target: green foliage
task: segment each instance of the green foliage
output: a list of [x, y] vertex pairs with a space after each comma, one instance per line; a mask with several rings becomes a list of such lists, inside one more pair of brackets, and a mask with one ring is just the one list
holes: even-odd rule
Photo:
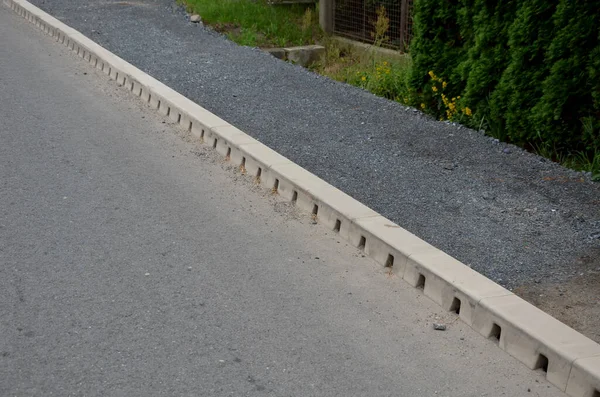
[[430, 108], [437, 102], [431, 90], [431, 80], [428, 74], [431, 70], [446, 80], [453, 91], [447, 92], [447, 96], [459, 96], [464, 86], [458, 68], [459, 64], [465, 55], [465, 49], [458, 24], [459, 0], [418, 0], [414, 2], [413, 17], [413, 27], [415, 35], [410, 47], [413, 61], [413, 67], [410, 79], [410, 85], [423, 95], [422, 101]]
[[360, 49], [349, 46], [341, 47], [335, 39], [325, 40], [326, 56], [320, 61], [311, 66], [312, 70], [336, 80], [344, 82], [367, 90], [379, 96], [403, 103], [414, 103], [408, 84], [408, 79], [411, 68], [411, 59], [407, 56], [388, 57], [378, 53], [376, 49]]
[[[534, 107], [530, 121], [543, 136], [544, 140], [569, 148], [581, 145], [580, 149], [585, 151], [600, 150], [600, 46], [598, 25], [600, 27], [600, 5], [598, 1], [572, 1], [564, 0], [559, 3], [553, 19], [555, 30], [554, 37], [547, 50], [545, 60], [550, 67], [548, 74], [542, 84], [542, 95]], [[572, 132], [578, 130], [583, 133], [578, 136]]]
[[242, 45], [255, 46], [274, 46], [279, 47], [312, 44], [323, 35], [318, 23], [318, 18], [313, 10], [302, 5], [272, 5], [263, 0], [182, 0], [189, 12], [197, 12], [205, 23], [212, 25], [216, 29], [226, 34], [232, 40]]
[[476, 0], [461, 9], [461, 17], [460, 21], [462, 34], [468, 41], [465, 45], [468, 49], [465, 57], [459, 66], [460, 80], [465, 83], [465, 89], [462, 95], [464, 103], [476, 111], [475, 119], [481, 119], [489, 114], [490, 93], [494, 90], [508, 64], [509, 60], [506, 43], [502, 38], [507, 36], [509, 23], [516, 17], [516, 1], [501, 1], [495, 2]]
[[552, 15], [554, 11], [553, 1], [545, 0], [531, 0], [523, 2], [517, 11], [517, 15], [508, 30], [508, 45], [510, 60], [500, 79], [499, 83], [491, 94], [490, 107], [490, 118], [503, 122], [509, 138], [516, 144], [524, 145], [534, 142], [541, 136], [532, 126], [529, 119], [532, 109], [542, 94], [542, 82], [548, 73], [548, 66], [545, 61], [545, 51], [550, 42], [553, 27]]
[[523, 146], [547, 152], [556, 160], [563, 158], [587, 158], [590, 165], [581, 168], [595, 168], [600, 147], [600, 29], [600, 0], [415, 0], [414, 15], [414, 37], [411, 48], [414, 65], [409, 82], [411, 90], [421, 96], [428, 111], [443, 118], [445, 109], [434, 106], [431, 72], [448, 82], [448, 96], [461, 97], [458, 106], [473, 109], [473, 116], [468, 123], [475, 128], [482, 124], [492, 135]]
[[347, 71], [345, 82], [360, 87], [369, 91], [376, 95], [400, 102], [407, 102], [410, 95], [407, 83], [407, 78], [410, 67], [408, 61], [403, 62], [373, 61], [372, 65], [364, 65], [360, 67], [355, 66]]

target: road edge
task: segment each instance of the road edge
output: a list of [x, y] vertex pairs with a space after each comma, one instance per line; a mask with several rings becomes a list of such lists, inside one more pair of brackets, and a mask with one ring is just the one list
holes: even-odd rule
[[485, 337], [495, 340], [500, 348], [533, 370], [544, 370], [548, 381], [572, 397], [600, 397], [600, 345], [440, 250], [422, 240], [210, 112], [102, 47], [83, 35], [25, 0], [3, 0], [4, 4], [62, 44], [163, 115], [168, 117], [203, 143], [211, 146], [222, 156], [265, 187], [271, 189], [304, 211], [312, 214], [317, 221], [337, 233], [377, 262], [414, 287], [423, 289], [424, 294], [446, 310], [457, 312], [461, 320]]

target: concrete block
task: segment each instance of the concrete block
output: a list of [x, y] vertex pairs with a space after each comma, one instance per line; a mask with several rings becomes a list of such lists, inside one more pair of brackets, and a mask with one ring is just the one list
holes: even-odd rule
[[499, 347], [532, 369], [542, 366], [547, 366], [547, 380], [562, 390], [566, 389], [573, 362], [578, 359], [600, 355], [600, 345], [579, 333], [515, 295], [507, 295], [482, 299], [476, 308], [472, 327], [486, 337], [497, 335], [500, 331]]
[[309, 46], [304, 46], [285, 48], [287, 60], [291, 62], [305, 67], [321, 59], [321, 58], [325, 53], [325, 47], [318, 45], [307, 45]]
[[133, 86], [132, 90], [131, 90], [134, 95], [139, 96], [141, 97], [142, 95], [143, 88], [138, 81], [132, 81]]
[[150, 92], [148, 101], [149, 105], [152, 109], [158, 109], [160, 105], [160, 97], [153, 92]]
[[236, 149], [241, 145], [259, 143], [259, 142], [242, 131], [231, 125], [225, 125], [223, 126], [215, 127], [210, 129], [211, 133], [211, 139], [217, 139], [217, 144], [216, 149], [219, 154], [225, 157], [229, 154], [231, 159], [231, 152], [235, 147]]
[[310, 192], [319, 204], [319, 212], [318, 219], [329, 228], [333, 230], [337, 230], [341, 237], [349, 240], [352, 226], [357, 219], [378, 216], [379, 214], [340, 190], [328, 184], [321, 186], [317, 184], [316, 188], [309, 187]]
[[191, 133], [197, 138], [206, 140], [207, 136], [211, 134], [210, 130], [213, 128], [229, 124], [217, 116], [198, 106], [196, 109], [187, 109], [184, 107], [178, 106], [180, 112], [192, 123]]
[[141, 94], [140, 96], [143, 102], [146, 103], [150, 103], [151, 99], [152, 96], [151, 91], [148, 87], [144, 86], [142, 86], [141, 89]]
[[114, 72], [114, 79], [117, 85], [122, 87], [125, 86], [126, 82], [127, 82], [127, 78], [125, 74], [119, 71], [115, 71], [117, 72]]
[[247, 159], [254, 159], [259, 163], [265, 168], [273, 167], [273, 166], [281, 164], [289, 164], [292, 162], [290, 160], [261, 143], [254, 144], [244, 144], [239, 146], [240, 150], [244, 153]]
[[237, 146], [233, 146], [230, 155], [230, 162], [235, 166], [239, 167], [240, 169], [243, 173], [247, 173], [244, 153]]
[[272, 187], [277, 179], [279, 185], [278, 190], [281, 196], [291, 201], [293, 200], [300, 209], [309, 213], [313, 212], [316, 202], [310, 190], [317, 190], [319, 186], [326, 186], [326, 183], [297, 164], [290, 162], [275, 164], [270, 167], [269, 177], [270, 179], [267, 183]]
[[282, 164], [271, 167], [271, 171], [280, 182], [280, 189], [291, 191], [285, 197], [291, 200], [296, 192], [297, 205], [302, 209], [312, 213], [316, 206], [318, 221], [328, 228], [339, 232], [342, 237], [346, 238], [352, 220], [361, 217], [378, 215], [377, 213], [298, 165], [293, 163]]
[[172, 106], [170, 109], [169, 114], [169, 118], [172, 122], [179, 123], [182, 116], [177, 107], [176, 106]]
[[290, 160], [279, 154], [261, 143], [240, 144], [238, 148], [241, 152], [245, 160], [245, 167], [248, 175], [255, 176], [257, 179], [263, 186], [271, 188], [272, 187], [273, 177], [269, 175], [269, 168], [275, 165], [291, 163]]
[[170, 104], [166, 99], [158, 97], [158, 102], [159, 100], [158, 107], [158, 111], [161, 115], [166, 116], [170, 115], [170, 111], [171, 107]]
[[119, 73], [119, 69], [117, 69], [114, 65], [110, 65], [109, 76], [110, 79], [113, 80], [117, 80]]
[[350, 225], [348, 239], [352, 245], [359, 247], [364, 243], [364, 248], [366, 253], [373, 256], [376, 261], [385, 265], [390, 254], [394, 257], [394, 268], [401, 275], [403, 274], [407, 259], [411, 254], [430, 247], [430, 245], [384, 217], [377, 214], [374, 216], [367, 216], [354, 219]]
[[566, 394], [572, 397], [600, 397], [600, 356], [595, 356], [576, 360], [573, 364], [566, 390]]
[[513, 294], [509, 291], [478, 273], [444, 252], [432, 246], [421, 246], [407, 258], [404, 279], [411, 285], [416, 287], [424, 281], [424, 293], [446, 310], [459, 311], [459, 315], [465, 323], [472, 326], [475, 309], [480, 299]]
[[182, 129], [191, 133], [192, 127], [192, 122], [190, 119], [187, 115], [187, 114], [180, 112], [181, 118], [180, 116], [179, 124]]
[[286, 50], [283, 48], [265, 48], [264, 51], [281, 60], [286, 60]]

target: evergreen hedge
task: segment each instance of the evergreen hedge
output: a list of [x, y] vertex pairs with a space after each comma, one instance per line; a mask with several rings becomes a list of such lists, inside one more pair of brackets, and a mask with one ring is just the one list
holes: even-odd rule
[[600, 0], [415, 0], [413, 9], [414, 37], [410, 47], [413, 63], [409, 84], [430, 111], [439, 116], [444, 113], [432, 92], [430, 70], [447, 82], [446, 96], [460, 97], [460, 106], [474, 110], [469, 122], [474, 128], [483, 123], [491, 134], [510, 142], [533, 149], [549, 149], [558, 155], [564, 154], [585, 153], [590, 157], [600, 152]]

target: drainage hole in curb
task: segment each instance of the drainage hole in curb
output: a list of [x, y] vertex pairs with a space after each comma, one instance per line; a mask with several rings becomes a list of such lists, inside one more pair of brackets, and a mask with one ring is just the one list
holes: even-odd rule
[[460, 314], [461, 302], [459, 298], [454, 297], [450, 307], [450, 311], [456, 313], [456, 314]]
[[135, 83], [131, 82], [130, 87], [130, 91], [133, 91], [134, 89], [134, 84]]
[[192, 131], [192, 128], [193, 124], [190, 120], [188, 123], [187, 131], [190, 132]]
[[178, 114], [177, 121], [178, 124], [181, 123], [181, 114]]
[[424, 275], [423, 274], [419, 274], [418, 279], [416, 284], [416, 288], [424, 290], [426, 279]]
[[230, 160], [231, 154], [231, 147], [228, 147], [228, 149], [226, 155], [226, 160]]
[[341, 221], [338, 219], [337, 218], [335, 223], [334, 230], [334, 231], [339, 233], [341, 228]]
[[494, 340], [497, 343], [499, 343], [501, 335], [501, 327], [497, 324], [495, 323], [494, 322], [490, 333], [489, 338]]
[[272, 189], [272, 193], [274, 194], [278, 192], [279, 184], [279, 179], [276, 178], [274, 182], [273, 188]]
[[315, 204], [313, 205], [312, 214], [313, 218], [316, 218], [318, 213], [318, 210], [319, 208], [317, 204]]
[[547, 357], [543, 354], [539, 354], [534, 368], [536, 370], [542, 370], [543, 372], [547, 372], [548, 370], [548, 366], [549, 362]]
[[169, 107], [168, 106], [166, 116], [169, 117], [170, 116], [171, 108]]
[[242, 157], [242, 161], [239, 168], [242, 173], [245, 173], [246, 171], [245, 167], [246, 163], [246, 158], [244, 157]]
[[212, 144], [213, 149], [216, 149], [218, 141], [218, 140], [216, 137], [213, 142], [213, 146]]
[[294, 190], [293, 193], [291, 202], [292, 201], [294, 203], [298, 202], [297, 201], [298, 196], [298, 192]]
[[361, 236], [360, 239], [358, 246], [358, 247], [360, 250], [364, 250], [366, 245], [366, 238], [363, 236]]
[[203, 140], [204, 139], [205, 131], [203, 128], [201, 131], [201, 136], [199, 137]]
[[151, 99], [152, 97], [150, 93], [148, 96], [148, 103], [152, 102], [151, 101]]
[[392, 254], [388, 254], [388, 256], [385, 263], [385, 267], [390, 269], [393, 268], [394, 262], [394, 256]]
[[261, 167], [258, 167], [256, 175], [255, 180], [256, 183], [260, 183], [260, 180], [262, 171]]

